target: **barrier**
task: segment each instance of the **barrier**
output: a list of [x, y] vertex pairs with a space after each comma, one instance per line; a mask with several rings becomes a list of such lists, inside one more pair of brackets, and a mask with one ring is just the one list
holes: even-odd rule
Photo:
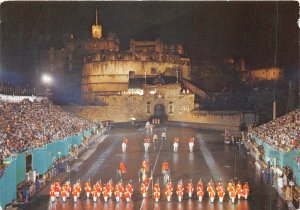
[[73, 136], [47, 144], [40, 148], [36, 148], [19, 154], [14, 157], [10, 157], [9, 160], [10, 163], [5, 172], [0, 180], [0, 205], [3, 210], [5, 206], [11, 202], [16, 199], [16, 186], [25, 180], [26, 168], [26, 155], [31, 154], [32, 156], [32, 169], [37, 170], [40, 174], [44, 174], [52, 168], [54, 159], [69, 155], [69, 146], [75, 144], [79, 146], [82, 142], [84, 136], [89, 136], [95, 128], [84, 131], [77, 135]]
[[286, 166], [290, 167], [293, 171], [293, 174], [296, 180], [296, 184], [300, 187], [300, 167], [296, 161], [295, 162], [294, 158], [300, 155], [300, 151], [295, 149], [290, 151], [284, 151], [274, 146], [270, 145], [265, 142], [261, 141], [258, 137], [254, 136], [254, 139], [258, 145], [263, 145], [264, 151], [264, 158], [265, 162], [275, 160], [275, 164], [282, 168], [282, 167]]

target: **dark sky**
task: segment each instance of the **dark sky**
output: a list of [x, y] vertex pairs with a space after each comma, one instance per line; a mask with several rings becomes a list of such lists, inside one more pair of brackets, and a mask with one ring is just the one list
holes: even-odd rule
[[[138, 2], [69, 2], [58, 2], [5, 2], [1, 4], [1, 70], [7, 72], [25, 72], [29, 75], [36, 69], [32, 57], [41, 49], [45, 49], [51, 46], [62, 47], [61, 42], [63, 33], [73, 32], [76, 38], [90, 38], [91, 25], [95, 22], [95, 11], [97, 7], [100, 13], [99, 20], [105, 35], [110, 31], [116, 33], [120, 39], [122, 49], [127, 49], [130, 38], [142, 40], [153, 40], [159, 37], [168, 42], [181, 42], [194, 64], [200, 63], [207, 58], [221, 58], [227, 56], [232, 56], [245, 59], [248, 68], [274, 66], [275, 41], [276, 33], [276, 2]], [[278, 36], [277, 65], [284, 68], [288, 72], [295, 73], [298, 67], [299, 55], [299, 29], [297, 25], [299, 10], [298, 2], [293, 1], [287, 2], [278, 2]]]

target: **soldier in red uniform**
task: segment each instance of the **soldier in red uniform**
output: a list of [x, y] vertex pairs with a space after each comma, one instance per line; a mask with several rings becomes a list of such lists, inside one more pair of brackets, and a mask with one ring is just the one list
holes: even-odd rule
[[160, 197], [160, 187], [158, 182], [156, 182], [153, 189], [153, 196], [156, 202], [158, 202], [158, 201]]
[[242, 195], [242, 186], [239, 180], [235, 187], [237, 197], [238, 197], [239, 200]]
[[120, 170], [122, 174], [126, 173], [126, 166], [124, 162], [120, 162]]
[[217, 192], [219, 199], [219, 203], [222, 203], [225, 195], [225, 189], [221, 181], [220, 180], [217, 184]]
[[184, 191], [184, 187], [182, 181], [183, 180], [180, 180], [177, 185], [176, 192], [176, 193], [178, 197], [179, 202], [181, 202], [183, 195]]
[[189, 198], [192, 198], [192, 194], [194, 190], [192, 180], [190, 180], [187, 185], [187, 189], [186, 190], [188, 194]]
[[173, 187], [171, 181], [169, 181], [166, 186], [165, 193], [166, 196], [168, 201], [170, 202], [171, 201], [171, 197], [173, 192]]
[[228, 186], [227, 184], [227, 189], [229, 193], [229, 196], [232, 202], [233, 203], [234, 203], [236, 195], [236, 192], [233, 184], [232, 181], [229, 181]]
[[54, 202], [55, 201], [55, 197], [56, 197], [54, 184], [51, 184], [50, 189], [50, 193], [49, 191], [51, 201]]
[[101, 180], [97, 182], [96, 185], [97, 197], [99, 198], [102, 192], [102, 184]]
[[94, 185], [91, 192], [93, 199], [94, 202], [97, 202], [97, 196], [98, 198], [97, 194], [97, 190], [96, 185]]
[[213, 184], [212, 179], [207, 185], [207, 190], [209, 194], [210, 202], [213, 203], [215, 198], [216, 191], [214, 186], [214, 182]]
[[197, 195], [200, 203], [201, 201], [202, 203], [202, 199], [204, 195], [204, 188], [201, 178], [198, 182], [197, 187]]
[[66, 201], [67, 193], [67, 187], [64, 185], [62, 188], [61, 192], [61, 196], [64, 203]]
[[91, 190], [91, 185], [90, 181], [87, 181], [85, 184], [85, 190], [87, 197], [88, 198], [89, 198]]
[[242, 193], [242, 195], [247, 201], [247, 197], [249, 196], [249, 189], [248, 182], [245, 182], [243, 186]]

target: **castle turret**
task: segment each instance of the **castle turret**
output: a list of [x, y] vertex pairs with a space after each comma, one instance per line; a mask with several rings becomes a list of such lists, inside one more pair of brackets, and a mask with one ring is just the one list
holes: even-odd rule
[[92, 38], [96, 38], [98, 39], [102, 38], [102, 29], [101, 25], [98, 25], [98, 13], [96, 8], [96, 24], [92, 26]]

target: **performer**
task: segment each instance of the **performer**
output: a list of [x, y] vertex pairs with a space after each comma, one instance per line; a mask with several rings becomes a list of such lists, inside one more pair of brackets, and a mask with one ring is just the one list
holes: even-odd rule
[[109, 197], [112, 197], [112, 194], [114, 190], [114, 186], [113, 181], [114, 180], [110, 179], [106, 187], [107, 187]]
[[148, 185], [146, 179], [144, 182], [143, 180], [141, 187], [141, 191], [143, 198], [146, 198], [147, 193], [147, 189]]
[[119, 202], [120, 198], [120, 192], [118, 186], [119, 185], [117, 185], [114, 191], [115, 199], [116, 197], [116, 202]]
[[126, 173], [126, 166], [124, 162], [120, 162], [120, 170], [122, 174]]
[[133, 189], [131, 185], [131, 184], [128, 183], [125, 189], [124, 196], [125, 196], [126, 202], [130, 202], [131, 197]]
[[128, 139], [125, 137], [123, 138], [122, 147], [122, 152], [125, 153], [127, 148]]
[[120, 194], [120, 198], [121, 198], [125, 190], [125, 189], [124, 185], [122, 181], [120, 181], [118, 185], [118, 187]]
[[184, 190], [184, 186], [183, 185], [182, 180], [180, 180], [177, 185], [176, 192], [176, 193], [178, 197], [179, 202], [181, 202]]
[[109, 185], [104, 185], [103, 190], [102, 188], [102, 192], [104, 199], [104, 201], [107, 202], [109, 197], [110, 189]]
[[166, 140], [166, 133], [163, 131], [161, 135], [161, 140], [163, 140], [161, 141]]
[[243, 186], [242, 193], [242, 195], [247, 201], [247, 197], [249, 196], [249, 189], [248, 182], [245, 182]]
[[192, 195], [194, 190], [192, 180], [190, 180], [187, 185], [187, 189], [186, 190], [188, 194], [189, 198], [192, 198]]
[[70, 181], [67, 181], [65, 184], [67, 192], [67, 198], [69, 198], [72, 191], [72, 189]]
[[169, 181], [170, 175], [170, 171], [168, 162], [165, 160], [164, 161], [162, 165], [162, 173], [164, 177], [164, 183], [167, 183]]
[[91, 190], [91, 185], [90, 181], [87, 181], [85, 184], [85, 189], [87, 197], [88, 198], [89, 198]]
[[169, 203], [171, 201], [171, 197], [173, 192], [173, 187], [171, 181], [169, 181], [166, 186], [165, 193], [166, 196]]
[[142, 162], [141, 167], [144, 167], [147, 173], [148, 171], [149, 173], [149, 169], [150, 165], [148, 160], [144, 159]]
[[97, 202], [98, 195], [97, 194], [97, 189], [96, 185], [94, 185], [91, 192], [93, 199], [94, 202]]
[[79, 194], [76, 188], [76, 185], [74, 185], [72, 190], [72, 194], [74, 199], [75, 204], [77, 201], [78, 196], [79, 198]]
[[148, 151], [150, 144], [149, 146], [150, 142], [150, 139], [149, 138], [145, 138], [144, 140], [144, 144], [145, 152], [149, 152]]
[[53, 203], [55, 200], [56, 195], [55, 191], [55, 187], [54, 184], [51, 184], [50, 189], [50, 198]]
[[173, 147], [173, 151], [176, 152], [178, 151], [179, 139], [180, 138], [176, 137], [174, 139]]
[[194, 142], [194, 138], [192, 137], [190, 138], [189, 139], [189, 148], [190, 152], [193, 152]]
[[197, 187], [197, 194], [199, 202], [203, 202], [202, 201], [204, 194], [204, 188], [201, 178], [198, 182]]
[[56, 197], [58, 198], [60, 194], [61, 188], [61, 186], [58, 180], [56, 180], [56, 182], [54, 184], [54, 188]]
[[213, 183], [212, 180], [207, 184], [207, 190], [209, 194], [210, 202], [213, 203], [215, 198], [215, 193], [216, 195], [215, 191], [216, 191]]
[[239, 200], [242, 195], [242, 186], [239, 180], [235, 187], [237, 197], [238, 197]]
[[67, 187], [65, 185], [62, 187], [61, 194], [61, 195], [63, 202], [66, 202], [67, 192]]
[[102, 192], [102, 183], [100, 178], [100, 182], [99, 180], [96, 184], [97, 197], [99, 198]]
[[82, 190], [82, 186], [81, 185], [80, 180], [77, 180], [76, 185], [75, 183], [75, 188], [77, 191], [78, 192], [77, 197], [80, 197], [80, 194]]
[[233, 203], [234, 203], [236, 195], [236, 190], [235, 192], [234, 186], [232, 182], [233, 181], [229, 181], [228, 186], [227, 184], [227, 189], [229, 193], [229, 196], [232, 202]]
[[160, 197], [160, 187], [158, 182], [156, 182], [153, 189], [153, 196], [156, 202], [158, 202], [158, 201]]
[[221, 181], [220, 180], [217, 184], [217, 192], [219, 199], [219, 203], [222, 203], [225, 195], [225, 189]]

